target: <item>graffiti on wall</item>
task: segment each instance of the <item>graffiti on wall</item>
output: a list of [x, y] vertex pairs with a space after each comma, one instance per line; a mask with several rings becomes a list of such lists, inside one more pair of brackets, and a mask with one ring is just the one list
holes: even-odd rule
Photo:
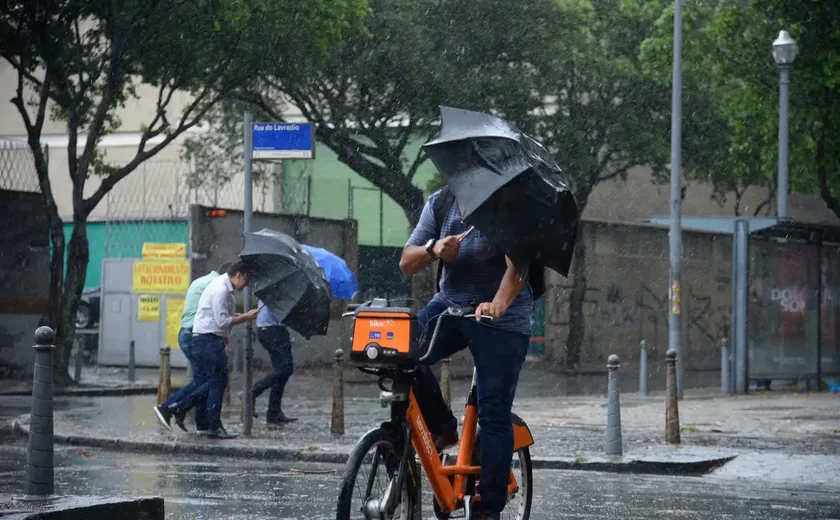
[[[665, 348], [668, 340], [668, 289], [657, 290], [643, 281], [627, 281], [620, 283], [609, 282], [603, 286], [591, 285], [587, 287], [583, 310], [586, 324], [586, 341], [585, 350], [597, 350], [600, 345], [609, 344], [614, 350], [616, 342], [636, 346], [641, 338], [646, 340], [650, 348]], [[721, 298], [719, 294], [708, 294], [710, 284], [693, 284], [683, 282], [682, 312], [684, 333], [684, 349], [696, 357], [699, 364], [714, 363], [718, 352], [717, 345], [720, 339], [729, 335], [730, 302], [728, 297]], [[560, 337], [556, 339], [563, 343], [569, 325], [568, 298], [572, 286], [569, 284], [553, 287], [554, 303], [546, 317], [546, 322]], [[729, 283], [728, 278], [715, 281]]]

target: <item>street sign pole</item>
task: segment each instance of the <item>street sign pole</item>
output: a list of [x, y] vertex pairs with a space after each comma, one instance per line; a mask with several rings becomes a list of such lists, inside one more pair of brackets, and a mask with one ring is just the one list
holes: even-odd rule
[[[244, 233], [251, 232], [251, 224], [253, 208], [252, 175], [253, 133], [252, 114], [245, 111], [243, 128], [244, 134]], [[253, 383], [252, 362], [254, 352], [253, 345], [253, 321], [249, 321], [246, 326], [245, 355], [245, 378], [243, 396], [243, 405], [244, 415], [243, 420], [244, 436], [251, 436], [253, 423], [253, 410], [252, 387]], [[252, 306], [252, 293], [250, 285], [244, 289], [244, 310], [249, 311]]]
[[682, 0], [675, 0], [673, 43], [672, 113], [671, 118], [671, 213], [669, 237], [670, 252], [669, 317], [669, 349], [676, 351], [677, 395], [680, 400], [683, 396], [682, 372], [683, 362], [680, 345], [681, 339], [681, 263], [682, 259], [681, 198], [681, 92], [682, 88], [681, 65], [682, 30]]

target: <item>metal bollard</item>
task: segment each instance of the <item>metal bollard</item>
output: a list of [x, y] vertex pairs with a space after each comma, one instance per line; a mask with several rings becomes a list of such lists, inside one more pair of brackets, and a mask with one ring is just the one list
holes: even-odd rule
[[335, 435], [343, 435], [345, 431], [344, 418], [344, 373], [343, 368], [344, 352], [340, 349], [336, 349], [334, 357], [334, 381], [331, 426], [331, 433]]
[[53, 356], [55, 333], [50, 327], [39, 327], [35, 333], [35, 365], [30, 420], [30, 430], [27, 446], [27, 457], [24, 486], [25, 500], [42, 500], [54, 495], [53, 408]]
[[681, 444], [679, 419], [676, 374], [677, 354], [675, 350], [669, 349], [666, 354], [666, 360], [667, 364], [666, 371], [666, 426], [665, 430], [666, 442], [672, 444]]
[[728, 342], [724, 337], [721, 342], [721, 390], [724, 395], [730, 395], [730, 364]]
[[643, 338], [640, 343], [640, 356], [639, 389], [640, 396], [649, 396], [648, 381], [648, 356], [646, 346], [646, 342]]
[[160, 361], [159, 380], [157, 397], [158, 403], [164, 402], [169, 396], [171, 392], [171, 369], [170, 358], [171, 350], [169, 346], [165, 345], [160, 348]]
[[83, 357], [83, 349], [82, 338], [85, 338], [86, 342], [87, 338], [83, 336], [81, 337], [76, 335], [74, 339], [76, 346], [76, 351], [74, 359], [74, 380], [77, 384], [81, 381], [81, 377]]
[[442, 359], [440, 367], [440, 383], [442, 395], [447, 405], [451, 406], [451, 372], [450, 359]]
[[135, 366], [136, 362], [135, 357], [135, 341], [131, 339], [129, 349], [128, 372], [128, 378], [129, 382], [134, 382], [136, 379]]
[[622, 455], [622, 440], [621, 429], [619, 375], [618, 370], [620, 366], [620, 361], [618, 355], [610, 355], [607, 362], [608, 374], [608, 392], [607, 415], [607, 425], [605, 437], [605, 453], [608, 455]]

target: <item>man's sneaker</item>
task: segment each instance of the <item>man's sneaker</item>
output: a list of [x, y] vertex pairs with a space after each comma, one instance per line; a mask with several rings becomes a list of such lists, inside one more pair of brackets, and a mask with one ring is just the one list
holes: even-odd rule
[[201, 436], [205, 436], [208, 435], [210, 430], [205, 428], [206, 429], [198, 429], [197, 427], [196, 432], [196, 434]]
[[281, 412], [278, 416], [273, 417], [270, 419], [266, 418], [266, 423], [270, 425], [279, 425], [294, 422], [298, 420], [297, 418], [290, 417]]
[[157, 418], [162, 425], [170, 431], [172, 430], [171, 423], [172, 416], [172, 412], [167, 408], [165, 408], [160, 405], [156, 405], [153, 409]]
[[183, 432], [188, 433], [189, 431], [185, 424], [185, 421], [187, 413], [184, 411], [177, 410], [172, 413], [176, 424]]
[[444, 450], [457, 444], [459, 440], [459, 436], [456, 428], [447, 428], [443, 428], [443, 432], [439, 435], [433, 435], [434, 442], [436, 450], [440, 453]]
[[207, 433], [210, 438], [221, 439], [232, 439], [237, 438], [237, 434], [232, 434], [226, 431], [226, 430], [222, 425], [221, 427], [211, 430]]

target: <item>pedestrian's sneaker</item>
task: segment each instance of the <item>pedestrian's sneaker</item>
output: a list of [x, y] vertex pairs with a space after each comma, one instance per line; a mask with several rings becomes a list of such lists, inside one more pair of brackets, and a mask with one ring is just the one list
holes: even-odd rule
[[210, 438], [221, 439], [232, 439], [237, 438], [238, 435], [227, 432], [225, 428], [222, 425], [221, 427], [211, 430], [207, 433]]
[[156, 405], [153, 409], [155, 414], [162, 426], [166, 427], [170, 432], [172, 429], [171, 424], [172, 412], [167, 408], [165, 408], [160, 405]]
[[187, 413], [185, 411], [177, 410], [172, 414], [176, 424], [183, 432], [188, 433], [189, 431], [185, 424], [186, 415]]
[[206, 429], [201, 429], [197, 428], [196, 430], [196, 434], [201, 436], [205, 436], [208, 435], [210, 430], [205, 428]]

